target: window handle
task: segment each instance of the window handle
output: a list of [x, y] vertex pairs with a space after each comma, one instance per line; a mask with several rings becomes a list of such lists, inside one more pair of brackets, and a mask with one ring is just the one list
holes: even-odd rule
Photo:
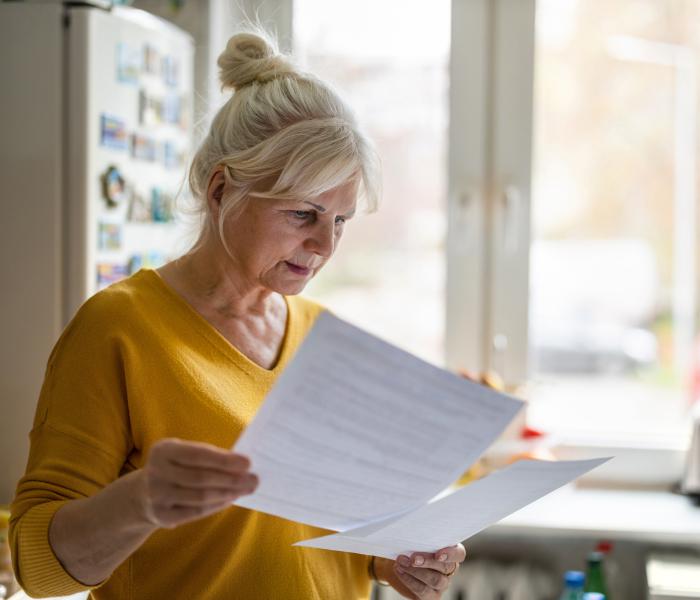
[[521, 220], [523, 217], [523, 197], [521, 191], [517, 186], [510, 184], [505, 187], [502, 194], [503, 211], [502, 228], [502, 234], [503, 246], [506, 253], [512, 254], [518, 251], [520, 244], [520, 238]]

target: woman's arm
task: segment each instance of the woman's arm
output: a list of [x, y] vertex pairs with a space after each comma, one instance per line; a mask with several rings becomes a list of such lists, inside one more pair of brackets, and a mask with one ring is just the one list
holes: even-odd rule
[[103, 581], [158, 528], [140, 516], [136, 498], [142, 485], [142, 473], [139, 469], [117, 480], [92, 497], [69, 501], [56, 512], [49, 527], [49, 542], [57, 558], [72, 577], [87, 586], [95, 586]]
[[55, 514], [49, 527], [49, 542], [55, 555], [69, 574], [86, 586], [93, 586], [102, 582], [159, 527], [171, 528], [209, 515], [226, 508], [238, 497], [252, 492], [257, 485], [257, 478], [249, 472], [249, 462], [246, 458], [207, 444], [165, 438], [153, 446], [146, 466], [116, 480], [91, 497], [67, 502]]

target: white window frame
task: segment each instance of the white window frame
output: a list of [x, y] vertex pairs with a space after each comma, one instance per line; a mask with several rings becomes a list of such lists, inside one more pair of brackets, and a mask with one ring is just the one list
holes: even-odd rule
[[453, 0], [450, 78], [450, 107], [448, 193], [446, 360], [448, 368], [462, 368], [478, 373], [493, 371], [502, 377], [508, 388], [513, 388], [527, 380], [529, 247], [530, 241], [530, 193], [533, 104], [535, 0]]
[[[530, 225], [536, 0], [452, 0], [452, 31], [450, 85], [450, 129], [449, 134], [446, 347], [447, 366], [479, 373], [495, 371], [511, 391], [528, 380], [528, 333]], [[609, 444], [580, 437], [573, 439], [559, 439], [561, 458], [614, 455], [618, 458], [595, 472], [598, 479], [605, 483], [666, 487], [682, 478], [687, 440], [667, 441], [610, 440]]]
[[[511, 391], [528, 380], [528, 338], [530, 225], [536, 0], [452, 0], [449, 111], [446, 270], [446, 366], [450, 369], [465, 369], [475, 373], [496, 372]], [[635, 482], [677, 479], [684, 460], [683, 449], [620, 442], [611, 449], [622, 459], [608, 469], [609, 480]], [[290, 41], [293, 35], [293, 0], [265, 0], [262, 17]], [[585, 439], [563, 440], [566, 457], [596, 455], [609, 450]], [[639, 451], [647, 454], [652, 459], [638, 460]], [[246, 9], [255, 5], [257, 0], [246, 0]], [[524, 422], [525, 411], [521, 413], [519, 424]]]

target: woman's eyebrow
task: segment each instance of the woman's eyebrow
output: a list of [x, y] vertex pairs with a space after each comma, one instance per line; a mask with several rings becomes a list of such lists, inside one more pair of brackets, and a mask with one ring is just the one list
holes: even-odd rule
[[[320, 205], [318, 205], [309, 201], [305, 201], [303, 202], [312, 206], [318, 210], [319, 212], [324, 213], [326, 212], [326, 208]], [[348, 213], [343, 217], [350, 218], [355, 214], [356, 210], [354, 209]]]
[[326, 212], [326, 208], [320, 205], [318, 205], [309, 201], [303, 201], [306, 203], [312, 206], [322, 213]]

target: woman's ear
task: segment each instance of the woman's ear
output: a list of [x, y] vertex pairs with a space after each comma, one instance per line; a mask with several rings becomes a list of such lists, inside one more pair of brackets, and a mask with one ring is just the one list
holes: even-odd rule
[[215, 222], [218, 222], [219, 213], [226, 181], [225, 182], [224, 167], [222, 166], [217, 166], [211, 174], [207, 188], [207, 201], [210, 212]]

